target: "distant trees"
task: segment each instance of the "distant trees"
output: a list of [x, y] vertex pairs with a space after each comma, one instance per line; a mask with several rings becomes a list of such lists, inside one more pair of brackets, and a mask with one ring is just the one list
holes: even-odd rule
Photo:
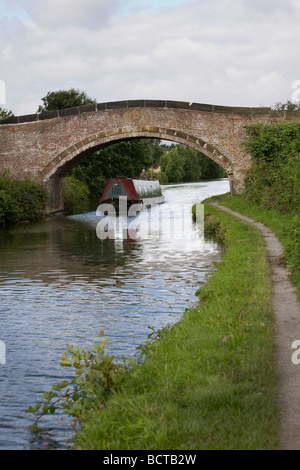
[[102, 149], [90, 155], [81, 163], [72, 170], [70, 174], [76, 179], [83, 182], [88, 186], [92, 196], [98, 197], [103, 191], [105, 186], [106, 180], [117, 176], [122, 177], [139, 177], [140, 172], [144, 168], [150, 169], [158, 164], [160, 156], [164, 151], [164, 147], [159, 145], [160, 140], [154, 139], [133, 139], [118, 143]]
[[225, 177], [227, 176], [224, 170], [216, 163], [200, 152], [192, 148], [181, 145], [172, 145], [169, 151], [162, 156], [160, 160], [160, 167], [163, 177], [169, 182], [184, 182]]
[[275, 103], [272, 107], [272, 109], [277, 110], [282, 110], [293, 111], [300, 110], [300, 102], [287, 101], [286, 103], [279, 102]]
[[125, 141], [100, 150], [88, 157], [81, 163], [71, 171], [70, 175], [74, 178], [85, 183], [88, 187], [92, 196], [98, 197], [103, 192], [107, 179], [118, 177], [139, 177], [142, 168], [146, 168], [151, 176], [152, 168], [154, 168], [153, 177], [160, 179], [161, 183], [197, 181], [205, 179], [211, 179], [225, 177], [227, 176], [223, 169], [213, 161], [204, 155], [194, 149], [180, 145], [173, 145], [169, 146], [161, 143], [159, 139], [134, 139]]

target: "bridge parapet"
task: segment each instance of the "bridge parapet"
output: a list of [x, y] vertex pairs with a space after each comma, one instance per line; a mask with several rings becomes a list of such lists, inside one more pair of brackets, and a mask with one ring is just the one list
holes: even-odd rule
[[266, 117], [275, 118], [281, 118], [285, 120], [290, 120], [300, 119], [300, 110], [296, 111], [273, 110], [269, 107], [233, 107], [200, 103], [166, 100], [127, 100], [123, 101], [106, 102], [75, 107], [68, 108], [40, 113], [8, 117], [0, 120], [0, 125], [7, 124], [19, 124], [56, 118], [83, 114], [89, 112], [96, 112], [115, 109], [146, 108], [165, 108], [191, 110], [212, 113], [220, 113], [233, 115], [256, 116], [262, 115]]

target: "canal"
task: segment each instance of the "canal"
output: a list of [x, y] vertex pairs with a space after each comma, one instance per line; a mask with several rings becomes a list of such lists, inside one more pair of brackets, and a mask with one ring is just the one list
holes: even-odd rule
[[[124, 237], [122, 227], [129, 221], [120, 220], [115, 238], [100, 239], [95, 230], [103, 217], [95, 209], [78, 214], [53, 216], [35, 223], [27, 223], [0, 230], [0, 342], [5, 345], [5, 357], [0, 364], [0, 450], [40, 449], [47, 440], [53, 447], [64, 448], [65, 440], [71, 436], [70, 421], [63, 415], [51, 416], [42, 423], [47, 430], [38, 438], [29, 430], [34, 416], [25, 412], [28, 407], [40, 401], [42, 393], [50, 390], [53, 383], [59, 383], [69, 371], [59, 365], [61, 355], [66, 349], [66, 344], [75, 344], [89, 349], [99, 338], [99, 330], [104, 329], [104, 336], [108, 338], [107, 353], [120, 357], [124, 355], [135, 355], [137, 347], [148, 338], [149, 326], [156, 329], [179, 320], [185, 309], [197, 303], [195, 292], [211, 271], [213, 262], [221, 258], [218, 245], [205, 239], [198, 226], [192, 221], [191, 208], [193, 204], [213, 195], [229, 192], [228, 179], [177, 185], [163, 186], [165, 202], [140, 215], [140, 229], [147, 220], [147, 236], [133, 237]], [[167, 227], [162, 221], [171, 220]], [[131, 218], [130, 224], [137, 219]]]

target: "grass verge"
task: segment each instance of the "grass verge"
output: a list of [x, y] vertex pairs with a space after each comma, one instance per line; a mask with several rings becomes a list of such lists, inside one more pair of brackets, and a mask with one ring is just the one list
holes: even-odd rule
[[287, 265], [291, 272], [292, 281], [296, 288], [298, 297], [300, 301], [300, 219], [299, 214], [288, 214], [273, 210], [267, 210], [260, 207], [252, 202], [250, 203], [245, 199], [244, 195], [237, 195], [233, 197], [223, 197], [221, 203], [223, 205], [246, 216], [254, 219], [267, 225], [276, 235], [283, 247], [285, 259]]
[[205, 213], [225, 242], [225, 252], [217, 270], [198, 291], [200, 305], [186, 311], [181, 320], [170, 328], [166, 327], [160, 333], [159, 341], [154, 341], [148, 349], [144, 361], [136, 364], [128, 375], [121, 391], [112, 394], [103, 408], [91, 416], [83, 425], [75, 440], [76, 447], [83, 449], [120, 450], [177, 450], [276, 449], [278, 445], [277, 379], [274, 358], [274, 343], [273, 320], [271, 309], [271, 285], [269, 268], [263, 239], [257, 229], [213, 207], [206, 205]]

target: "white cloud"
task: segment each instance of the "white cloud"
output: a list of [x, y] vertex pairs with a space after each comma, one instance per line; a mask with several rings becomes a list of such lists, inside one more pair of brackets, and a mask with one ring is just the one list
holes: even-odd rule
[[[17, 114], [35, 113], [46, 92], [73, 87], [79, 88], [98, 101], [137, 99], [169, 99], [237, 106], [268, 106], [291, 98], [293, 81], [299, 79], [298, 55], [300, 11], [298, 0], [288, 0], [284, 2], [277, 0], [199, 0], [169, 7], [169, 0], [164, 9], [143, 10], [134, 11], [128, 6], [138, 1], [127, 2], [116, 0], [9, 0], [10, 8], [24, 8], [30, 17], [0, 18], [0, 80], [6, 81], [7, 107]], [[122, 6], [122, 14], [118, 14], [117, 5]], [[128, 8], [124, 15], [124, 3]]]
[[43, 27], [57, 29], [61, 27], [65, 28], [70, 25], [82, 27], [98, 28], [106, 22], [110, 15], [120, 4], [120, 0], [38, 0], [8, 0], [13, 6], [22, 7], [29, 15], [33, 22]]

